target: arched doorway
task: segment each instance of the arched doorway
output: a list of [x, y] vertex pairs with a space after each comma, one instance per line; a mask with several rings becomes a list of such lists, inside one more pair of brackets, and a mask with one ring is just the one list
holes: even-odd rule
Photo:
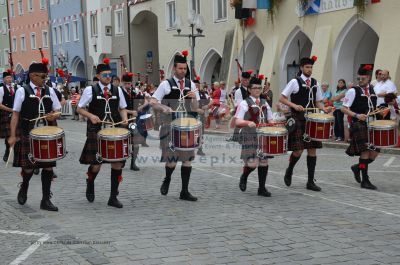
[[356, 78], [357, 70], [361, 64], [374, 64], [376, 52], [379, 40], [377, 33], [366, 23], [355, 15], [346, 24], [337, 38], [333, 52], [333, 78], [332, 82], [336, 83], [338, 79], [342, 78], [350, 82], [354, 82]]
[[[254, 32], [251, 32], [246, 38], [244, 45], [241, 50], [239, 56], [239, 61], [245, 71], [250, 69], [254, 71], [255, 72], [259, 71], [264, 51], [264, 46], [261, 41]], [[244, 50], [244, 55], [243, 53]]]
[[139, 72], [144, 75], [148, 74], [150, 82], [157, 83], [159, 82], [159, 60], [158, 37], [158, 19], [156, 15], [149, 11], [140, 11], [133, 19], [131, 25], [131, 48], [133, 70], [135, 73]]
[[211, 48], [206, 54], [202, 61], [200, 69], [200, 76], [202, 80], [202, 82], [206, 82], [209, 84], [215, 81], [220, 81], [220, 73], [222, 57], [221, 56], [214, 48]]
[[75, 76], [79, 77], [83, 77], [83, 79], [86, 75], [85, 74], [85, 68], [84, 64], [82, 60], [79, 56], [75, 56], [71, 63], [72, 74]]
[[308, 36], [300, 29], [300, 27], [296, 26], [289, 35], [286, 40], [282, 48], [280, 64], [280, 88], [283, 89], [290, 79], [294, 78], [299, 69], [299, 63], [300, 59], [304, 57], [308, 57], [311, 55], [312, 43]]

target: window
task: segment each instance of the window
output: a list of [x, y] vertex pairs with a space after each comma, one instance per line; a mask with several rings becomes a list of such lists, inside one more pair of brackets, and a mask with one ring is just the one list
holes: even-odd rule
[[53, 45], [57, 45], [58, 41], [57, 36], [57, 28], [55, 27], [53, 27], [53, 35], [52, 33], [53, 37]]
[[198, 14], [200, 14], [200, 0], [189, 0], [189, 13], [192, 9], [193, 10]]
[[26, 51], [26, 42], [25, 35], [21, 35], [21, 51]]
[[42, 10], [46, 8], [46, 0], [40, 0], [40, 9]]
[[8, 49], [4, 49], [4, 65], [7, 66], [9, 65], [9, 59], [8, 61], [9, 55], [9, 51]]
[[14, 6], [14, 2], [12, 1], [10, 1], [10, 8], [9, 13], [10, 11], [10, 17], [15, 17]]
[[65, 40], [65, 42], [70, 42], [70, 23], [66, 23], [64, 26]]
[[73, 35], [74, 41], [80, 40], [79, 39], [79, 34], [78, 21], [76, 20], [72, 22], [73, 24]]
[[34, 50], [36, 49], [36, 35], [35, 33], [31, 33], [31, 49]]
[[18, 13], [19, 15], [23, 15], [23, 4], [22, 0], [18, 0]]
[[165, 4], [167, 5], [166, 7], [167, 17], [166, 15], [167, 21], [167, 29], [172, 29], [175, 27], [176, 13], [175, 5], [175, 1], [169, 1]]
[[5, 0], [0, 0], [0, 5], [5, 5]]
[[95, 13], [93, 14], [92, 14], [90, 18], [91, 26], [91, 36], [94, 37], [92, 36], [97, 36], [98, 32], [97, 27], [97, 14]]
[[8, 22], [7, 18], [2, 18], [2, 27], [3, 33], [5, 36], [8, 32]]
[[17, 38], [14, 36], [12, 39], [12, 51], [15, 52], [17, 51]]
[[62, 25], [59, 25], [57, 28], [58, 43], [61, 44], [63, 43], [63, 36]]
[[28, 11], [31, 12], [33, 11], [33, 0], [28, 0]]
[[227, 19], [227, 0], [214, 0], [214, 20], [215, 22], [222, 21]]
[[115, 13], [115, 34], [118, 35], [122, 35], [124, 33], [123, 20], [123, 10], [116, 10]]
[[42, 44], [43, 48], [48, 48], [49, 43], [47, 42], [49, 42], [48, 37], [48, 32], [46, 31], [42, 31]]

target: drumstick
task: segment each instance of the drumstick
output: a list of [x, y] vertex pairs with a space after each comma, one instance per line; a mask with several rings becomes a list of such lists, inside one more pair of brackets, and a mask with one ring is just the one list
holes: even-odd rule
[[103, 123], [113, 125], [114, 123], [107, 121], [101, 121], [101, 123]]
[[[186, 94], [186, 95], [180, 98], [181, 99], [183, 99], [189, 95], [190, 94]], [[199, 90], [195, 89], [197, 90], [192, 90], [194, 91], [191, 90], [190, 92], [196, 92]]]
[[56, 113], [52, 113], [41, 117], [29, 120], [30, 122], [35, 121], [49, 117], [54, 115], [63, 114], [60, 112], [54, 112]]
[[117, 122], [119, 123], [114, 123], [113, 126], [121, 124], [125, 122], [131, 121], [136, 119], [136, 117], [132, 117], [134, 118], [131, 118], [125, 121]]
[[6, 165], [5, 167], [7, 168], [9, 163], [14, 156], [14, 147], [10, 147], [9, 151], [9, 155], [7, 160]]
[[384, 111], [390, 108], [385, 107], [387, 108], [384, 108], [378, 109], [368, 114], [368, 116], [374, 115], [379, 113], [380, 112]]

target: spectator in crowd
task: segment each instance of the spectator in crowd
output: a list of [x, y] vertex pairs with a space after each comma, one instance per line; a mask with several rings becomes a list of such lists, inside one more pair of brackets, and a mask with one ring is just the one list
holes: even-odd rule
[[273, 99], [273, 93], [271, 89], [270, 88], [270, 84], [266, 77], [265, 81], [262, 94], [261, 93], [261, 98], [264, 98], [267, 102], [272, 109]]
[[80, 98], [80, 94], [78, 93], [77, 92], [75, 88], [72, 88], [71, 91], [71, 96], [70, 96], [72, 111], [73, 116], [72, 120], [79, 120], [78, 113], [76, 112], [77, 108], [77, 104], [78, 104]]
[[234, 97], [236, 90], [240, 88], [240, 82], [239, 80], [235, 80], [234, 85], [234, 87], [232, 87], [230, 94], [231, 95], [233, 96], [231, 97], [234, 101]]
[[219, 117], [223, 120], [225, 116], [228, 111], [227, 104], [227, 93], [225, 83], [224, 81], [220, 81], [220, 88], [221, 92], [220, 101], [219, 114], [218, 112]]
[[381, 69], [377, 69], [375, 72], [375, 80], [371, 81], [371, 85], [375, 87], [377, 83], [379, 83], [381, 81], [381, 77], [382, 71]]
[[119, 87], [120, 83], [120, 78], [117, 76], [113, 76], [112, 79], [112, 84], [117, 87]]
[[385, 103], [384, 99], [387, 93], [393, 93], [397, 95], [397, 88], [393, 82], [389, 79], [390, 75], [388, 70], [383, 70], [381, 73], [380, 78], [381, 76], [381, 81], [376, 84], [374, 88], [374, 90], [377, 96], [377, 106], [381, 105], [381, 104]]
[[341, 108], [343, 104], [343, 100], [347, 91], [346, 82], [344, 79], [339, 79], [338, 82], [336, 90], [333, 94], [332, 98], [333, 104], [335, 108], [334, 115], [335, 119], [334, 128], [334, 133], [336, 141], [343, 141], [345, 137], [344, 132], [344, 114], [341, 110]]
[[215, 128], [215, 129], [219, 129], [220, 122], [219, 115], [220, 99], [221, 95], [221, 91], [219, 82], [215, 82], [211, 85], [213, 85], [213, 89], [212, 96], [211, 95], [212, 100], [209, 105], [209, 109], [211, 109], [211, 113], [208, 117], [207, 119], [207, 123], [206, 128], [209, 128], [211, 123], [211, 118], [214, 118], [216, 123]]
[[322, 100], [325, 106], [332, 106], [332, 100], [331, 102], [332, 95], [331, 91], [329, 89], [329, 84], [327, 82], [323, 82], [321, 85], [322, 93], [323, 100]]

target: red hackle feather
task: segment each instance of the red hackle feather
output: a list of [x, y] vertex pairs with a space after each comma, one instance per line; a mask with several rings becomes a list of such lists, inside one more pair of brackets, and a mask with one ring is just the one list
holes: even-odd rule
[[108, 65], [110, 63], [110, 59], [108, 58], [104, 58], [103, 61], [103, 63]]
[[182, 55], [185, 57], [187, 57], [189, 53], [188, 50], [184, 50], [183, 52], [182, 50]]
[[45, 57], [43, 58], [42, 59], [42, 64], [47, 65], [49, 64], [49, 59]]
[[371, 71], [373, 68], [373, 66], [369, 64], [366, 65], [362, 68], [367, 71]]
[[131, 77], [135, 76], [134, 75], [132, 72], [128, 72], [128, 76]]
[[318, 58], [318, 57], [314, 55], [310, 58], [315, 62], [316, 62]]
[[258, 75], [258, 77], [260, 80], [264, 80], [265, 78], [266, 77], [262, 74]]

